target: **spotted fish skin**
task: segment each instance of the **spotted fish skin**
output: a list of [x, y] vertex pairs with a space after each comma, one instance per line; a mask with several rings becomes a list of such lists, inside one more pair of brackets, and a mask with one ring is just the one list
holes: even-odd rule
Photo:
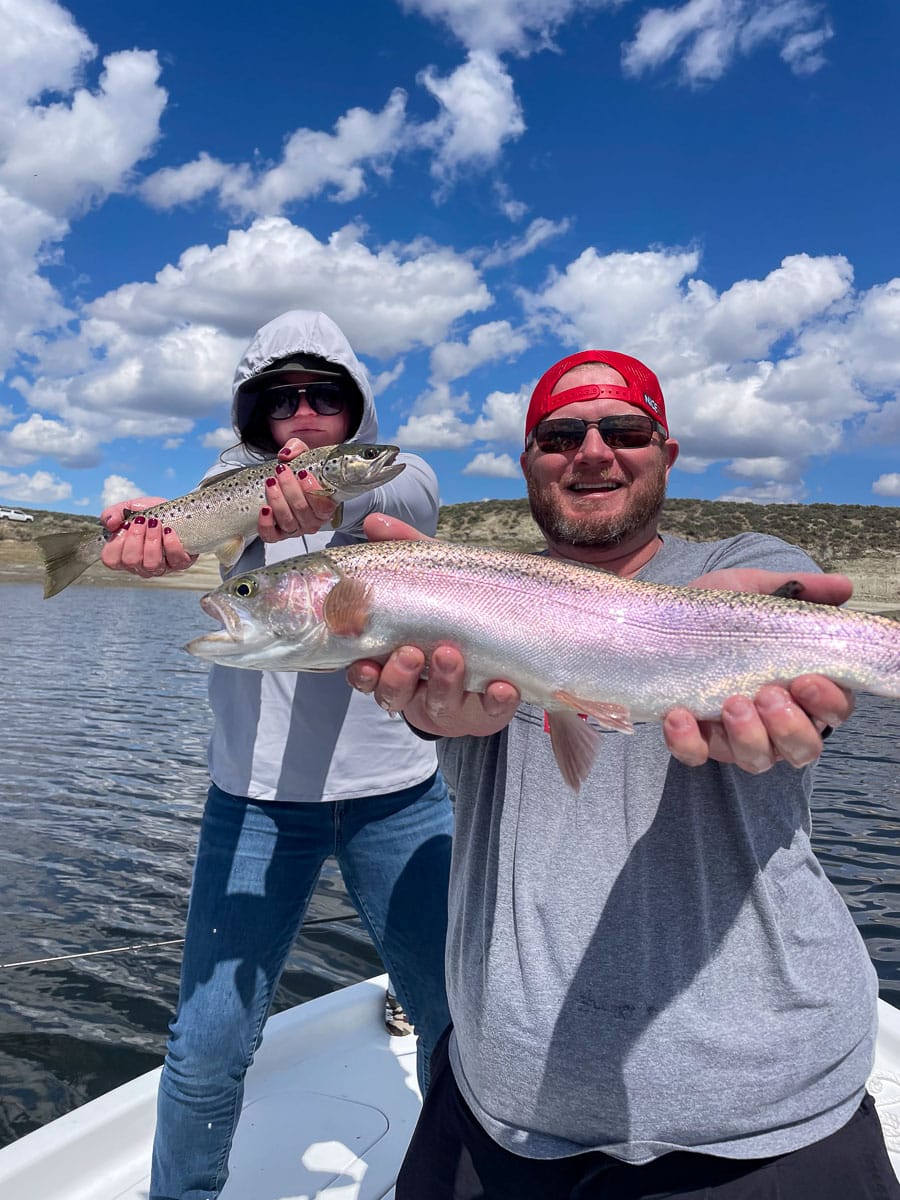
[[[350, 443], [309, 449], [284, 465], [277, 459], [220, 474], [186, 495], [140, 510], [140, 516], [157, 519], [163, 527], [173, 528], [189, 554], [215, 552], [226, 569], [238, 561], [248, 541], [255, 537], [260, 509], [266, 502], [266, 480], [274, 475], [277, 467], [288, 464], [296, 473], [302, 469], [315, 476], [322, 494], [338, 503], [333, 525], [340, 525], [342, 502], [370, 490], [396, 477], [406, 465], [396, 463], [397, 446]], [[60, 592], [99, 559], [109, 535], [99, 524], [96, 530], [85, 533], [53, 533], [35, 539], [45, 563], [45, 599]], [[125, 521], [138, 513], [125, 509]]]
[[[526, 700], [545, 707], [561, 741], [585, 741], [584, 722], [558, 719], [586, 713], [603, 726], [630, 732], [635, 722], [659, 721], [673, 706], [684, 705], [700, 718], [717, 718], [725, 699], [736, 694], [753, 696], [764, 683], [785, 682], [805, 673], [823, 674], [848, 687], [900, 699], [900, 623], [885, 618], [779, 597], [631, 581], [566, 560], [436, 541], [375, 542], [335, 548], [236, 577], [202, 599], [204, 610], [222, 622], [224, 629], [193, 640], [186, 649], [201, 657], [237, 667], [282, 670], [339, 669], [360, 658], [384, 659], [398, 645], [414, 644], [429, 652], [440, 643], [454, 643], [465, 655], [469, 690], [482, 690], [495, 678], [513, 682]], [[582, 773], [591, 755], [586, 745], [570, 781]]]

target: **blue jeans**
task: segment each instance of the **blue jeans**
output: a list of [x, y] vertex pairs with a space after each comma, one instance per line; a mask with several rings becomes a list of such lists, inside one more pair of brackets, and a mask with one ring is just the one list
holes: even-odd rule
[[425, 1092], [430, 1053], [449, 1019], [443, 974], [452, 817], [446, 785], [439, 773], [423, 783], [396, 793], [344, 801], [303, 804], [252, 801], [210, 788], [201, 828], [188, 914], [179, 1001], [160, 1083], [149, 1200], [205, 1200], [217, 1196], [227, 1177], [227, 1161], [242, 1102], [244, 1076], [258, 1046], [276, 988], [326, 857], [336, 856], [346, 887], [419, 1037], [419, 1081]]

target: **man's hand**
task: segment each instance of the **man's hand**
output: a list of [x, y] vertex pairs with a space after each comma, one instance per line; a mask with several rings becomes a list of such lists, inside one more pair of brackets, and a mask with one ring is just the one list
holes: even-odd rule
[[[709, 759], [734, 764], [753, 774], [763, 773], [780, 759], [798, 768], [812, 762], [822, 753], [822, 729], [837, 727], [854, 712], [853, 694], [822, 675], [804, 675], [792, 680], [787, 688], [774, 684], [764, 686], [753, 698], [734, 696], [724, 702], [720, 721], [698, 721], [686, 708], [673, 708], [663, 719], [663, 733], [672, 756], [689, 766], [701, 765]], [[691, 586], [768, 594], [791, 580], [803, 586], [797, 597], [810, 602], [840, 605], [852, 595], [853, 586], [848, 577], [837, 574], [800, 573], [794, 574], [735, 568], [710, 573], [695, 580]]]
[[278, 455], [280, 461], [273, 476], [266, 481], [266, 504], [261, 510], [257, 528], [260, 539], [270, 543], [305, 534], [315, 533], [325, 524], [331, 521], [337, 506], [332, 500], [316, 493], [322, 490], [315, 477], [304, 470], [297, 474], [287, 464], [309, 448], [300, 438], [293, 438], [287, 442]]
[[165, 498], [142, 497], [115, 504], [103, 510], [100, 517], [102, 524], [114, 535], [105, 545], [100, 558], [109, 569], [127, 571], [142, 578], [160, 577], [171, 571], [179, 571], [191, 566], [198, 558], [186, 551], [177, 535], [171, 528], [162, 526], [156, 518], [134, 517], [128, 522], [124, 521], [124, 510], [144, 510], [163, 502]]
[[[512, 718], [519, 703], [519, 693], [513, 685], [504, 681], [491, 681], [484, 693], [466, 691], [464, 687], [465, 665], [463, 655], [455, 646], [444, 644], [435, 648], [429, 660], [417, 646], [402, 646], [393, 652], [383, 666], [369, 660], [360, 660], [350, 666], [347, 672], [348, 681], [359, 691], [374, 694], [378, 703], [388, 711], [401, 712], [414, 727], [424, 732], [449, 737], [466, 735], [487, 736], [501, 730]], [[420, 678], [427, 661], [427, 679]]]
[[[379, 705], [389, 711], [402, 712], [411, 724], [424, 732], [446, 736], [476, 735], [485, 736], [499, 731], [511, 720], [519, 702], [519, 693], [513, 685], [504, 681], [491, 682], [484, 693], [466, 691], [464, 687], [465, 665], [463, 655], [456, 647], [446, 644], [435, 648], [428, 663], [428, 678], [421, 679], [427, 656], [416, 646], [403, 646], [394, 651], [383, 665], [371, 660], [358, 660], [347, 669], [347, 679], [360, 692], [373, 694]], [[364, 530], [369, 540], [429, 540], [412, 526], [385, 514], [375, 513], [364, 519]]]

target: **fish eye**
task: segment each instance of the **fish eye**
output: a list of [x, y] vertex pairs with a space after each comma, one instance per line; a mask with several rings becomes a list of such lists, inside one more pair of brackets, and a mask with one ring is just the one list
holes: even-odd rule
[[258, 590], [258, 585], [254, 579], [250, 578], [238, 580], [234, 585], [233, 590], [234, 594], [241, 598], [248, 598], [253, 596]]
[[372, 459], [378, 457], [378, 450], [374, 447], [368, 447], [363, 453], [363, 457], [366, 459]]

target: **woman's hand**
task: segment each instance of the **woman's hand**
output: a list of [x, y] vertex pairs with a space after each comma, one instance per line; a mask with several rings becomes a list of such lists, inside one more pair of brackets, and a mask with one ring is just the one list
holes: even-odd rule
[[142, 497], [115, 504], [104, 509], [100, 517], [102, 523], [113, 535], [102, 550], [101, 559], [109, 569], [127, 571], [142, 578], [159, 577], [173, 571], [184, 570], [196, 562], [198, 556], [187, 553], [177, 534], [170, 527], [165, 527], [154, 517], [134, 516], [127, 523], [124, 519], [124, 510], [144, 510], [164, 502], [165, 498], [153, 497]]
[[257, 528], [259, 536], [264, 542], [273, 543], [287, 538], [316, 532], [331, 520], [337, 508], [336, 503], [321, 494], [321, 488], [314, 476], [302, 469], [297, 473], [287, 464], [309, 448], [301, 439], [293, 438], [287, 442], [278, 455], [280, 461], [273, 476], [266, 481], [266, 504], [261, 510]]
[[[766, 771], [778, 760], [799, 768], [812, 762], [823, 752], [822, 730], [837, 728], [854, 712], [853, 694], [822, 675], [802, 675], [785, 687], [775, 684], [764, 685], [754, 697], [734, 696], [725, 701], [719, 721], [697, 720], [686, 708], [674, 708], [664, 717], [663, 730], [667, 746], [675, 758], [689, 766], [703, 765], [708, 759], [734, 764], [755, 775]], [[852, 582], [844, 575], [809, 573], [788, 574], [755, 569], [737, 568], [713, 572], [694, 580], [692, 586], [769, 594], [790, 581], [802, 585], [797, 597], [806, 601], [836, 605], [844, 603], [852, 593]]]

